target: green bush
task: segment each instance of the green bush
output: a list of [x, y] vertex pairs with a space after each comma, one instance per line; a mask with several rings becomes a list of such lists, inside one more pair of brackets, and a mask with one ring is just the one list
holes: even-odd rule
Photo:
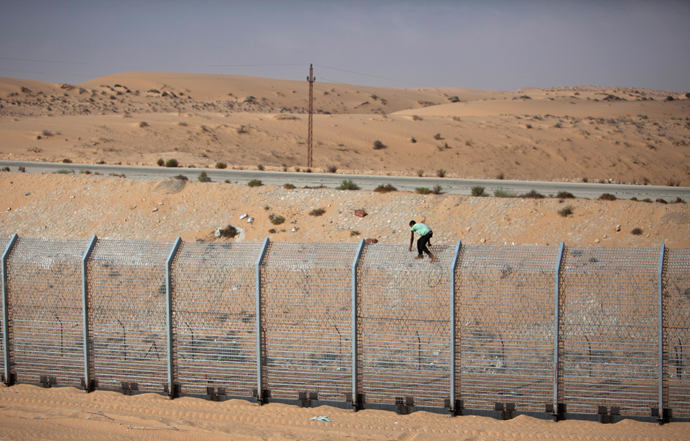
[[227, 168], [227, 164], [224, 162], [216, 162], [215, 167], [218, 169], [223, 169]]
[[482, 197], [487, 195], [484, 193], [485, 189], [485, 187], [479, 186], [475, 186], [471, 188], [471, 195], [477, 197]]
[[173, 167], [178, 167], [179, 165], [178, 161], [175, 159], [169, 159], [165, 164], [166, 167], [170, 167], [175, 168]]
[[541, 199], [545, 197], [545, 196], [539, 193], [535, 190], [530, 190], [530, 192], [526, 193], [523, 194], [519, 196], [520, 198], [535, 199]]
[[428, 188], [424, 187], [417, 187], [419, 188], [415, 188], [415, 192], [419, 194], [428, 194], [432, 191]]
[[573, 194], [569, 192], [564, 191], [560, 191], [556, 194], [556, 198], [563, 199], [571, 199], [575, 198]]
[[163, 166], [165, 163], [165, 161], [161, 158], [160, 157], [157, 161], [157, 165], [159, 166]]
[[262, 186], [262, 181], [257, 179], [252, 179], [246, 184], [250, 187], [255, 187]]
[[569, 215], [573, 214], [572, 206], [570, 205], [568, 205], [558, 210], [558, 214], [563, 217], [567, 217]]
[[351, 180], [343, 180], [340, 186], [335, 189], [342, 190], [357, 190], [360, 188]]
[[211, 182], [211, 178], [208, 177], [206, 172], [204, 171], [203, 171], [199, 174], [198, 178], [199, 182]]
[[614, 201], [617, 199], [615, 195], [607, 193], [603, 193], [598, 199], [600, 200], [607, 201]]
[[494, 196], [500, 198], [511, 198], [515, 197], [515, 194], [508, 190], [501, 189], [497, 189], [495, 190], [494, 191]]
[[237, 235], [237, 231], [236, 228], [231, 225], [227, 225], [225, 229], [220, 229], [220, 233], [222, 237], [229, 238], [233, 238]]
[[269, 217], [270, 220], [273, 225], [279, 225], [284, 223], [285, 222], [285, 218], [283, 216], [275, 215], [271, 214]]
[[284, 189], [291, 190], [295, 188], [295, 185], [294, 185], [290, 183], [287, 183], [283, 185], [283, 187]]

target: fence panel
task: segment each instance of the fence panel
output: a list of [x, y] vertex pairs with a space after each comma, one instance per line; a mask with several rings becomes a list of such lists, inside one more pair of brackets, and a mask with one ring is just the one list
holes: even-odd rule
[[517, 411], [545, 411], [545, 404], [553, 402], [555, 269], [559, 246], [527, 246], [511, 247], [489, 246], [465, 246], [461, 251], [460, 264], [456, 272], [457, 288], [456, 312], [457, 322], [456, 388], [466, 408], [492, 409], [495, 403], [514, 403]]
[[[1, 372], [4, 376], [5, 363], [4, 359], [4, 323], [1, 311], [0, 312], [0, 352], [3, 356], [0, 356], [0, 366]], [[0, 253], [2, 253], [4, 253], [11, 240], [11, 237], [4, 236], [6, 237], [0, 237]], [[4, 281], [0, 276], [0, 290], [4, 289]], [[2, 254], [0, 254], [1, 258]]]
[[261, 247], [261, 243], [183, 243], [173, 262], [173, 337], [176, 381], [180, 383], [182, 393], [205, 394], [207, 387], [224, 388], [227, 395], [251, 396], [252, 388], [256, 386], [256, 366], [255, 263]]
[[21, 237], [15, 245], [8, 263], [8, 285], [12, 342], [11, 353], [18, 382], [38, 383], [41, 376], [53, 376], [60, 385], [79, 386], [84, 373], [82, 324], [81, 271], [81, 258], [88, 242], [83, 240], [60, 240], [25, 238]]
[[300, 392], [318, 392], [318, 400], [345, 401], [345, 394], [351, 391], [351, 332], [351, 265], [357, 249], [357, 243], [338, 244], [330, 243], [283, 243], [270, 243], [262, 265], [262, 326], [264, 350], [264, 388], [271, 391], [271, 397], [297, 399]]
[[378, 244], [365, 246], [358, 269], [358, 307], [359, 391], [365, 394], [366, 403], [395, 404], [396, 398], [413, 397], [415, 405], [443, 407], [445, 399], [450, 396], [450, 318], [449, 269], [456, 249], [449, 246], [434, 246], [430, 248], [437, 260], [431, 264], [427, 258], [420, 260], [414, 259], [416, 252], [412, 253], [405, 246]]
[[672, 409], [673, 417], [690, 418], [690, 249], [666, 249], [666, 269], [663, 283], [664, 289], [664, 305], [663, 309], [664, 319], [664, 388], [667, 392], [667, 401], [663, 407]]
[[658, 407], [658, 279], [659, 249], [635, 248], [566, 247], [562, 267], [562, 315], [561, 319], [563, 396], [569, 412], [596, 414], [599, 406], [620, 407], [621, 415], [650, 416], [650, 407]]
[[88, 295], [90, 342], [92, 346], [92, 372], [100, 388], [119, 389], [122, 382], [137, 383], [139, 390], [161, 392], [167, 380], [166, 300], [165, 264], [173, 243], [101, 239], [97, 243], [88, 262]]

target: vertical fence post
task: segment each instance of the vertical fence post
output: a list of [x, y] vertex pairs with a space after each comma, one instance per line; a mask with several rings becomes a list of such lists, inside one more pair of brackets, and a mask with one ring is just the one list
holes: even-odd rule
[[261, 329], [262, 325], [261, 306], [261, 265], [268, 247], [269, 241], [269, 237], [265, 238], [259, 255], [256, 262], [256, 309], [255, 313], [256, 329], [256, 345], [257, 367], [257, 386], [256, 397], [259, 404], [261, 405], [264, 400], [262, 377], [262, 333]]
[[456, 366], [456, 280], [455, 276], [460, 250], [462, 246], [461, 241], [458, 241], [456, 247], [452, 263], [450, 269], [450, 389], [449, 410], [453, 416], [458, 410], [456, 404], [455, 378]]
[[663, 396], [663, 354], [664, 350], [663, 339], [663, 266], [665, 254], [665, 244], [661, 245], [658, 273], [658, 402], [658, 413], [657, 420], [661, 425], [665, 419]]
[[172, 299], [172, 262], [182, 242], [181, 238], [179, 236], [174, 243], [166, 262], [166, 310], [167, 344], [168, 366], [167, 365], [168, 375], [168, 394], [171, 399], [177, 397], [177, 392], [174, 383], [173, 364], [173, 344]]
[[93, 384], [91, 383], [89, 351], [89, 329], [88, 316], [89, 312], [88, 307], [88, 294], [87, 271], [87, 262], [97, 241], [96, 235], [93, 235], [81, 260], [82, 278], [82, 316], [84, 363], [84, 378], [83, 385], [87, 393], [94, 389]]
[[351, 302], [352, 324], [352, 334], [351, 338], [352, 350], [352, 393], [351, 403], [354, 411], [356, 411], [359, 403], [358, 396], [358, 389], [357, 385], [358, 375], [357, 362], [358, 358], [357, 317], [357, 286], [358, 282], [357, 273], [357, 267], [363, 251], [365, 240], [361, 238], [352, 266], [352, 297]]
[[10, 372], [10, 355], [9, 322], [9, 316], [8, 287], [7, 260], [19, 236], [15, 233], [11, 238], [2, 256], [2, 307], [3, 329], [4, 383], [9, 386], [13, 384], [13, 378]]
[[559, 364], [559, 348], [560, 350], [559, 338], [560, 328], [559, 330], [560, 314], [560, 273], [564, 249], [564, 242], [561, 242], [557, 259], [555, 270], [555, 282], [554, 311], [554, 358], [553, 363], [554, 367], [553, 376], [553, 387], [552, 414], [553, 418], [557, 421], [561, 415], [561, 410], [559, 407], [559, 373], [560, 369]]

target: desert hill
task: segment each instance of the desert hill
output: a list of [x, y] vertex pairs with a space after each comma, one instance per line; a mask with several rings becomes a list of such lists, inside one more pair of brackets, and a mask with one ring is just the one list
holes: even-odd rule
[[[685, 93], [627, 88], [582, 86], [544, 89], [524, 88], [514, 92], [452, 88], [393, 89], [318, 82], [314, 83], [314, 171], [336, 170], [343, 173], [391, 174], [533, 180], [603, 181], [663, 185], [690, 185], [690, 103]], [[2, 159], [143, 165], [155, 165], [159, 159], [177, 159], [182, 167], [212, 167], [224, 162], [228, 167], [304, 170], [307, 162], [308, 83], [241, 76], [170, 73], [122, 73], [74, 85], [0, 78], [0, 155]]]

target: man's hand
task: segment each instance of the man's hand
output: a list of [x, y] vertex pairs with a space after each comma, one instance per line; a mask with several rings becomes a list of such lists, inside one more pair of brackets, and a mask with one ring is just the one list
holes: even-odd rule
[[409, 249], [410, 252], [414, 251], [412, 250], [412, 246], [410, 246]]

